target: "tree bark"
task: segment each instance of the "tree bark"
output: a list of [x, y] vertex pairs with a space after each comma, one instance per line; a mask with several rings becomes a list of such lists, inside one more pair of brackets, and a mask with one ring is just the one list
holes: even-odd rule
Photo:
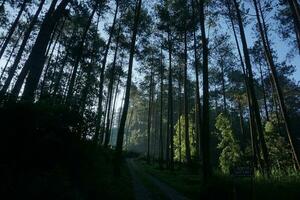
[[185, 141], [186, 157], [186, 161], [188, 166], [192, 165], [191, 164], [191, 154], [190, 145], [189, 126], [189, 117], [188, 92], [188, 77], [187, 72], [188, 64], [187, 43], [187, 33], [185, 30], [184, 37], [184, 77], [184, 110], [185, 128]]
[[108, 88], [109, 96], [108, 103], [108, 109], [107, 113], [106, 126], [105, 137], [104, 146], [107, 147], [109, 143], [110, 135], [109, 129], [110, 121], [110, 113], [112, 100], [112, 96], [113, 86], [115, 77], [114, 73], [115, 74], [116, 63], [117, 59], [119, 46], [120, 34], [121, 29], [119, 25], [119, 27], [118, 34], [116, 43], [116, 47], [113, 61], [112, 68], [112, 75]]
[[164, 74], [163, 57], [162, 48], [161, 46], [161, 50], [160, 61], [161, 59], [160, 68], [160, 122], [159, 139], [159, 163], [160, 169], [163, 169], [163, 84]]
[[247, 70], [248, 74], [248, 82], [249, 92], [251, 97], [250, 101], [251, 99], [250, 105], [252, 105], [254, 117], [255, 122], [260, 144], [262, 150], [262, 154], [265, 162], [267, 171], [269, 172], [270, 167], [269, 162], [269, 156], [267, 147], [265, 141], [263, 131], [259, 109], [259, 107], [256, 96], [253, 83], [253, 75], [248, 48], [245, 34], [241, 15], [240, 14], [239, 4], [238, 4], [237, 0], [233, 0], [236, 11], [236, 14], [240, 31], [240, 34], [243, 47], [244, 57]]
[[152, 87], [153, 83], [153, 66], [151, 66], [150, 78], [149, 91], [148, 113], [147, 134], [147, 163], [150, 164], [150, 148], [151, 132], [151, 125], [152, 119], [151, 121], [152, 114], [151, 112], [152, 108], [152, 104], [153, 104], [152, 100], [153, 86]]
[[281, 112], [284, 122], [285, 127], [293, 155], [297, 168], [300, 169], [299, 157], [296, 152], [294, 139], [292, 135], [286, 108], [283, 95], [282, 90], [279, 83], [277, 72], [274, 61], [271, 49], [269, 42], [266, 37], [264, 30], [266, 28], [265, 23], [263, 28], [263, 26], [261, 22], [260, 15], [257, 2], [256, 0], [253, 0], [254, 5], [260, 34], [266, 59], [271, 72], [272, 81], [276, 92]]
[[93, 20], [93, 18], [97, 10], [99, 3], [97, 3], [93, 9], [93, 10], [89, 18], [83, 33], [81, 40], [79, 44], [78, 50], [78, 54], [76, 58], [72, 74], [70, 81], [69, 88], [68, 86], [68, 91], [66, 99], [66, 103], [67, 105], [70, 104], [71, 99], [73, 95], [74, 85], [75, 87], [75, 81], [77, 74], [78, 68], [82, 58], [82, 54], [84, 49], [84, 44], [86, 40], [88, 33], [89, 30]]
[[[12, 58], [16, 48], [17, 48], [17, 47], [19, 43], [19, 41], [21, 37], [19, 37], [15, 43], [12, 49], [11, 48], [11, 53], [10, 53], [5, 65], [1, 73], [0, 80], [1, 81], [8, 66], [11, 59]], [[2, 89], [0, 92], [0, 96], [4, 95], [5, 93], [6, 92], [2, 92], [3, 88], [2, 87]], [[4, 87], [6, 85], [2, 86]], [[22, 33], [21, 34], [22, 36]]]
[[227, 109], [226, 96], [226, 91], [225, 80], [225, 76], [224, 65], [222, 62], [221, 67], [222, 81], [222, 85], [223, 101], [223, 112], [226, 113], [227, 113]]
[[266, 116], [266, 120], [268, 121], [270, 120], [269, 115], [267, 103], [266, 92], [265, 87], [263, 74], [262, 67], [263, 66], [259, 65], [259, 70], [261, 82], [262, 89], [263, 95], [264, 104], [264, 108]]
[[1, 93], [6, 93], [9, 86], [12, 80], [21, 59], [27, 43], [29, 39], [31, 33], [37, 21], [39, 15], [42, 9], [45, 2], [45, 0], [41, 0], [41, 1], [37, 10], [29, 26], [24, 35], [24, 37], [17, 54], [14, 61], [13, 65], [10, 68], [8, 72], [8, 78], [7, 78], [3, 87], [1, 90]]
[[201, 40], [203, 49], [202, 53], [203, 65], [202, 63], [203, 71], [203, 108], [202, 125], [201, 138], [200, 140], [201, 144], [201, 148], [203, 156], [203, 167], [202, 169], [203, 173], [203, 177], [204, 183], [207, 183], [210, 176], [211, 176], [210, 155], [210, 144], [209, 111], [209, 92], [208, 71], [208, 54], [209, 56], [208, 42], [206, 37], [205, 22], [205, 13], [204, 15], [205, 0], [200, 0], [198, 7], [199, 7], [199, 15], [201, 34]]
[[12, 24], [12, 25], [8, 33], [2, 46], [0, 50], [0, 59], [1, 59], [10, 41], [12, 36], [16, 29], [19, 23], [19, 21], [26, 7], [29, 0], [23, 0], [22, 5], [21, 3], [21, 7], [16, 18]]
[[[202, 120], [201, 117], [201, 107], [200, 92], [199, 83], [200, 85], [199, 76], [199, 61], [197, 53], [197, 47], [196, 28], [196, 24], [194, 24], [193, 38], [194, 42], [194, 55], [195, 63], [194, 63], [196, 82], [196, 86], [195, 91], [196, 89], [195, 108], [195, 117], [196, 145], [196, 160], [199, 160], [200, 158], [200, 139], [201, 131], [200, 133]], [[192, 0], [193, 23], [194, 23], [195, 13], [194, 6], [195, 8], [194, 0]]]
[[[174, 168], [174, 164], [173, 160], [174, 156], [173, 139], [174, 133], [174, 129], [173, 124], [174, 126], [173, 117], [173, 85], [172, 62], [172, 44], [170, 31], [168, 31], [168, 39], [169, 63], [169, 67], [168, 72], [169, 70], [168, 81], [168, 127], [167, 135], [166, 148], [166, 161], [167, 167], [171, 168], [172, 169]], [[171, 144], [171, 149], [170, 147]]]
[[240, 47], [235, 28], [234, 22], [233, 20], [234, 16], [232, 12], [231, 5], [229, 0], [226, 1], [226, 2], [229, 13], [230, 22], [233, 30], [235, 42], [237, 47], [239, 58], [241, 63], [242, 71], [244, 76], [245, 86], [246, 84], [247, 101], [249, 109], [250, 117], [249, 123], [250, 131], [251, 142], [252, 152], [253, 153], [252, 157], [253, 161], [253, 165], [256, 167], [258, 167], [258, 163], [257, 162], [261, 159], [257, 158], [260, 157], [259, 154], [256, 153], [259, 152], [258, 147], [258, 145], [256, 131], [254, 122], [253, 117], [252, 107], [250, 98], [251, 95], [249, 91], [248, 80], [248, 73], [246, 69], [245, 70], [245, 66]]
[[110, 46], [114, 33], [116, 22], [119, 6], [119, 0], [116, 0], [116, 8], [110, 34], [109, 33], [109, 37], [104, 54], [104, 56], [102, 62], [102, 66], [100, 70], [100, 80], [99, 85], [98, 102], [97, 113], [96, 122], [96, 126], [95, 133], [93, 139], [93, 140], [96, 144], [100, 134], [101, 123], [103, 111], [102, 110], [103, 93], [104, 81], [104, 74], [106, 66], [107, 58], [110, 47]]
[[127, 79], [125, 96], [124, 105], [123, 111], [120, 123], [120, 127], [118, 131], [117, 140], [115, 159], [114, 173], [118, 178], [120, 176], [120, 172], [122, 153], [124, 134], [124, 130], [128, 111], [130, 94], [132, 77], [133, 61], [135, 50], [135, 45], [137, 37], [139, 23], [142, 4], [142, 0], [138, 0], [135, 13], [133, 29], [130, 47], [129, 63]]
[[41, 26], [40, 31], [37, 37], [36, 41], [28, 58], [24, 66], [26, 69], [27, 67], [30, 69], [24, 89], [22, 97], [23, 101], [33, 102], [35, 98], [35, 93], [41, 76], [46, 58], [45, 53], [50, 40], [51, 35], [56, 25], [63, 14], [67, 5], [69, 4], [70, 0], [62, 0], [55, 10], [55, 6], [58, 0], [53, 0], [49, 10], [45, 17], [45, 18]]

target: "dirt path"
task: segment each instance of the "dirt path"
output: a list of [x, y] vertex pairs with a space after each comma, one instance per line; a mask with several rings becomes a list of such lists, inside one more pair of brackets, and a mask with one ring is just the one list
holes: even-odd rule
[[162, 182], [155, 177], [145, 172], [138, 168], [133, 159], [128, 159], [127, 161], [130, 172], [133, 180], [133, 184], [136, 198], [136, 200], [145, 199], [154, 199], [152, 200], [159, 199], [152, 195], [142, 183], [140, 179], [138, 174], [141, 174], [149, 180], [166, 198], [166, 199], [175, 200], [187, 200], [189, 199], [185, 197], [172, 188], [168, 185], [163, 182]]
[[136, 172], [136, 167], [132, 159], [127, 159], [127, 164], [129, 169], [130, 175], [131, 173], [133, 188], [134, 192], [135, 200], [154, 200], [154, 199], [149, 191], [143, 184]]

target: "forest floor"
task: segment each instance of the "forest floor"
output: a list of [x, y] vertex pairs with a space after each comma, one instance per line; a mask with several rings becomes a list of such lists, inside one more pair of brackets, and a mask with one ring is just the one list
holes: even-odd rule
[[189, 199], [185, 197], [167, 184], [155, 177], [146, 172], [143, 167], [141, 167], [138, 163], [137, 164], [133, 158], [129, 158], [131, 159], [127, 159], [127, 164], [132, 178], [133, 188], [136, 200], [158, 200], [162, 199], [163, 200], [167, 199], [176, 200], [187, 200]]
[[[146, 163], [145, 159], [138, 159], [130, 161], [137, 167], [135, 168], [147, 175], [148, 179], [156, 186], [155, 181], [151, 180], [153, 178], [163, 184], [166, 185], [178, 194], [186, 196], [182, 198], [195, 200], [204, 199], [209, 199], [216, 200], [220, 199], [225, 200], [266, 200], [270, 199], [275, 200], [289, 199], [293, 200], [300, 199], [300, 193], [299, 189], [300, 181], [297, 175], [271, 177], [265, 177], [257, 176], [253, 179], [245, 177], [240, 178], [222, 174], [216, 171], [214, 175], [206, 185], [203, 184], [200, 171], [189, 169], [183, 165], [176, 165], [174, 170], [160, 169], [158, 163], [151, 163], [150, 165]], [[158, 184], [158, 187], [163, 193], [172, 194], [172, 192], [165, 192]], [[176, 198], [171, 198], [167, 196], [165, 199], [178, 199]], [[131, 169], [131, 166], [127, 167]]]

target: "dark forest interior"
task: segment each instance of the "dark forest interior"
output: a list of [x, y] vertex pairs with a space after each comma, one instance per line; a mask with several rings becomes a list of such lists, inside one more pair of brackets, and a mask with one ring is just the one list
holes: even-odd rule
[[300, 0], [17, 0], [0, 0], [0, 195], [2, 200], [19, 199], [89, 200], [103, 199], [122, 200], [169, 199], [176, 200], [201, 199], [206, 200], [300, 199], [300, 15]]

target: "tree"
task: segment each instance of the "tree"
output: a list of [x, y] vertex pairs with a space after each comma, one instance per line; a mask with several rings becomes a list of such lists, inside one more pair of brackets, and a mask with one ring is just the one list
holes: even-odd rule
[[0, 93], [2, 94], [6, 93], [9, 86], [12, 80], [18, 66], [22, 57], [26, 45], [32, 32], [35, 25], [38, 19], [38, 17], [44, 5], [45, 1], [46, 0], [41, 0], [38, 8], [29, 25], [29, 26], [24, 34], [24, 37], [14, 61], [8, 72], [8, 78], [7, 78], [3, 87]]
[[138, 0], [136, 7], [134, 19], [130, 49], [130, 53], [128, 71], [125, 98], [123, 110], [121, 118], [119, 130], [118, 131], [116, 148], [115, 161], [115, 166], [114, 171], [116, 176], [120, 176], [120, 169], [122, 152], [124, 135], [124, 131], [128, 110], [130, 93], [131, 85], [133, 63], [133, 61], [135, 50], [135, 46], [138, 30], [139, 23], [142, 4], [142, 0]]
[[8, 44], [9, 44], [10, 40], [13, 35], [13, 34], [15, 31], [19, 23], [19, 21], [29, 1], [30, 0], [23, 0], [23, 1], [20, 5], [20, 9], [16, 18], [12, 24], [7, 35], [3, 44], [1, 47], [0, 52], [0, 59], [1, 59], [6, 49]]
[[[280, 105], [281, 113], [283, 117], [287, 133], [292, 150], [294, 159], [297, 166], [300, 170], [299, 158], [296, 152], [294, 143], [294, 139], [292, 138], [290, 126], [286, 108], [284, 101], [283, 94], [280, 86], [274, 61], [270, 46], [268, 37], [265, 23], [262, 23], [258, 4], [256, 0], [253, 0], [254, 5], [256, 13], [256, 18], [257, 18], [260, 35], [263, 45], [263, 47], [265, 55], [268, 65], [269, 65], [272, 78], [273, 84], [275, 88], [278, 99], [279, 105]], [[300, 13], [297, 14], [299, 14], [298, 19], [299, 21], [300, 19]], [[293, 0], [289, 0], [290, 3]], [[296, 0], [295, 2], [294, 0], [295, 4], [297, 4]], [[299, 25], [300, 27], [300, 22]]]
[[45, 52], [50, 40], [50, 38], [56, 24], [62, 16], [65, 11], [66, 6], [69, 4], [70, 0], [62, 0], [59, 5], [55, 8], [57, 0], [53, 0], [50, 7], [41, 26], [40, 30], [34, 45], [30, 54], [24, 66], [25, 69], [29, 66], [30, 70], [27, 79], [22, 96], [22, 100], [33, 102], [35, 97], [35, 92], [37, 88], [44, 66], [45, 60]]
[[[270, 169], [268, 152], [263, 133], [263, 131], [260, 114], [259, 110], [259, 106], [257, 101], [254, 89], [253, 81], [253, 77], [252, 66], [250, 60], [246, 38], [243, 25], [242, 18], [241, 16], [238, 2], [235, 0], [233, 0], [234, 5], [238, 22], [243, 49], [246, 68], [248, 77], [247, 78], [247, 83], [249, 88], [250, 104], [250, 110], [252, 111], [250, 114], [253, 112], [253, 115], [252, 120], [255, 120], [255, 127], [258, 134], [260, 143], [262, 150], [262, 152], [266, 166], [265, 164], [267, 171]], [[252, 125], [254, 126], [253, 122]]]
[[203, 107], [202, 112], [203, 110], [202, 121], [202, 128], [200, 142], [201, 140], [201, 146], [203, 161], [203, 179], [206, 184], [208, 180], [211, 175], [210, 156], [210, 140], [209, 119], [209, 91], [208, 70], [208, 57], [209, 53], [208, 44], [206, 36], [205, 23], [205, 5], [206, 5], [204, 0], [200, 0], [197, 5], [199, 10], [199, 20], [201, 33], [202, 51], [202, 57], [203, 79]]
[[216, 120], [216, 124], [215, 125], [218, 131], [217, 136], [218, 137], [220, 142], [219, 143], [217, 147], [222, 150], [221, 151], [219, 159], [219, 164], [223, 173], [227, 173], [228, 174], [231, 169], [241, 163], [241, 158], [242, 156], [239, 144], [234, 135], [233, 132], [230, 122], [226, 116], [222, 113], [220, 114], [219, 114]]

